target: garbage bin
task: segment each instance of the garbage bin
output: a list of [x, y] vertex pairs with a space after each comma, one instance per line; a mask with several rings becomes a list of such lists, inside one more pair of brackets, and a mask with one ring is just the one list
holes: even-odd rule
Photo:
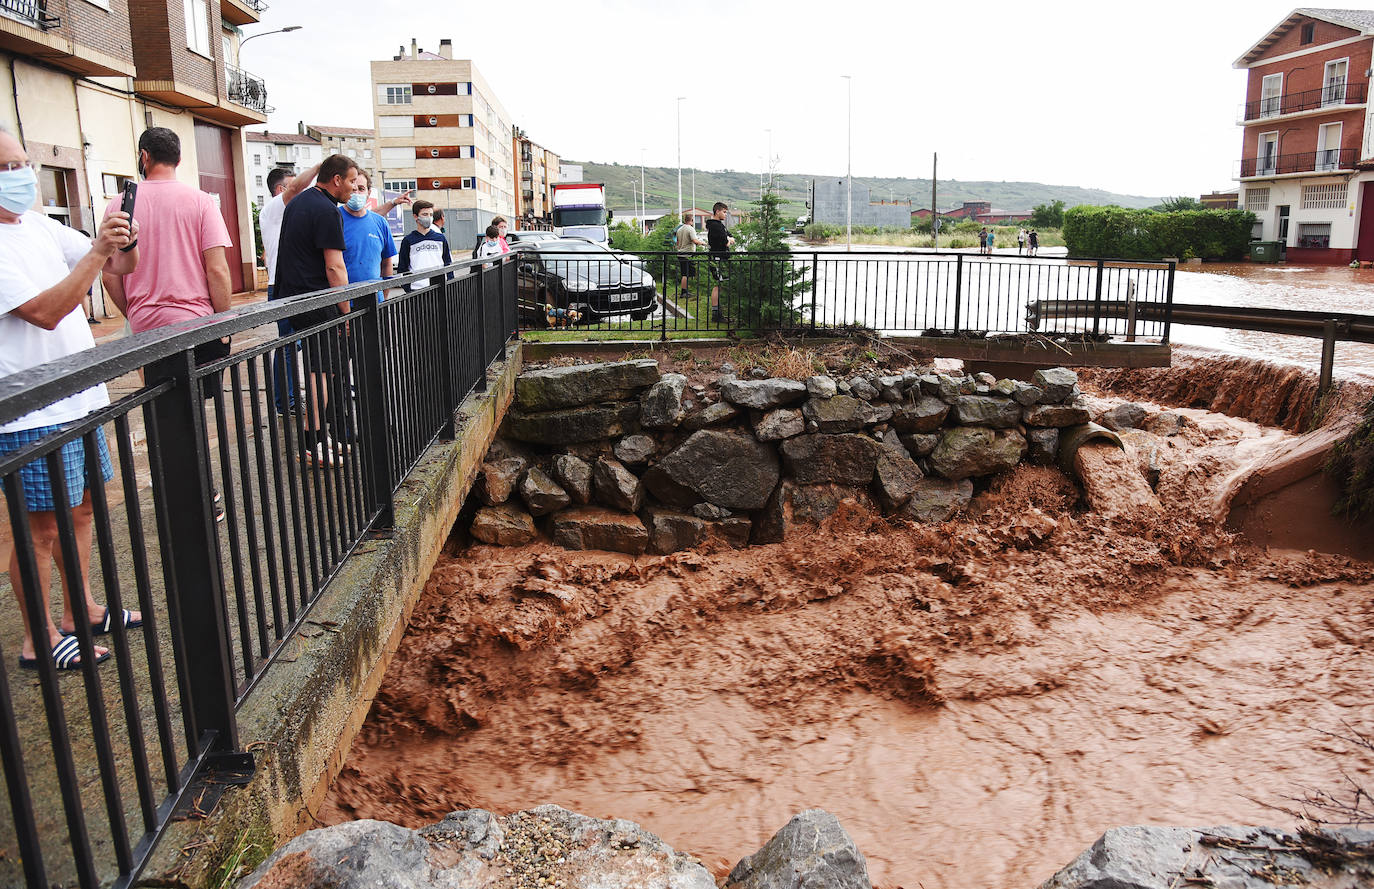
[[1250, 245], [1250, 259], [1254, 262], [1279, 262], [1281, 257], [1281, 243], [1276, 241], [1252, 241]]

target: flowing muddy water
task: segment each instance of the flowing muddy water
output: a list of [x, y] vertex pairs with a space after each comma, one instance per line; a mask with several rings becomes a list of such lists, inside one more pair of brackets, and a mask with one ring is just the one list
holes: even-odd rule
[[[745, 551], [706, 549], [663, 557], [565, 551], [541, 543], [518, 549], [468, 548], [441, 561], [427, 587], [374, 706], [320, 817], [325, 823], [375, 816], [415, 827], [470, 805], [505, 812], [551, 802], [592, 815], [630, 818], [701, 859], [720, 877], [799, 810], [820, 805], [838, 814], [867, 857], [875, 886], [1033, 888], [1113, 825], [1291, 824], [1292, 818], [1265, 807], [1310, 787], [1336, 789], [1345, 771], [1370, 786], [1374, 769], [1320, 731], [1374, 725], [1374, 603], [1371, 566], [1334, 557], [1254, 551], [1217, 528], [1217, 492], [1240, 465], [1283, 434], [1195, 411], [1157, 416], [1129, 439], [1130, 451], [1080, 451], [1090, 497], [1055, 468], [1022, 467], [977, 496], [968, 517], [936, 527], [894, 523], [845, 506], [817, 532]], [[1145, 465], [1159, 474], [1153, 491], [1136, 480]]]

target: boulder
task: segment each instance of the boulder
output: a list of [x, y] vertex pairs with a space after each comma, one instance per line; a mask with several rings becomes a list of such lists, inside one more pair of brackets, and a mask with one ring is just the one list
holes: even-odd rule
[[657, 448], [655, 441], [647, 435], [638, 434], [623, 437], [613, 445], [613, 453], [615, 458], [628, 465], [637, 466], [643, 466], [655, 455]]
[[903, 377], [899, 375], [886, 375], [879, 377], [877, 381], [881, 400], [890, 403], [896, 403], [903, 400]]
[[506, 502], [515, 488], [522, 474], [529, 464], [524, 458], [513, 457], [481, 464], [478, 471], [478, 486], [483, 502], [491, 507]]
[[809, 397], [822, 399], [834, 397], [837, 393], [836, 382], [828, 376], [818, 375], [807, 379], [805, 383]]
[[474, 518], [470, 530], [473, 537], [485, 543], [503, 546], [517, 546], [526, 544], [535, 539], [536, 533], [533, 518], [526, 512], [514, 504], [506, 503], [479, 509]]
[[811, 809], [797, 814], [758, 851], [738, 862], [729, 874], [726, 883], [735, 889], [871, 889], [865, 858], [835, 816], [821, 809]]
[[906, 455], [904, 446], [900, 454], [885, 445], [880, 451], [876, 469], [874, 485], [878, 500], [885, 512], [893, 512], [906, 503], [912, 495], [918, 482], [923, 478], [923, 474], [912, 459]]
[[688, 439], [659, 461], [651, 488], [657, 498], [668, 503], [678, 502], [659, 495], [659, 487], [676, 494], [671, 488], [688, 489], [697, 495], [684, 507], [703, 499], [726, 508], [749, 510], [762, 508], [778, 482], [780, 469], [776, 453], [770, 445], [759, 442], [745, 432], [702, 430], [692, 434]]
[[503, 426], [504, 434], [519, 441], [556, 446], [616, 437], [636, 431], [640, 407], [638, 402], [618, 402], [537, 413], [529, 413], [513, 410], [508, 414]]
[[916, 388], [920, 393], [934, 397], [938, 397], [940, 389], [940, 375], [935, 373], [926, 373], [918, 376], [916, 383]]
[[1008, 398], [988, 395], [962, 395], [955, 400], [954, 408], [958, 424], [969, 426], [983, 426], [995, 428], [1012, 428], [1020, 422], [1022, 409], [1016, 402]]
[[640, 397], [640, 422], [643, 427], [650, 429], [661, 429], [675, 427], [682, 419], [685, 413], [683, 401], [687, 378], [680, 374], [671, 373], [664, 375], [645, 392]]
[[607, 401], [619, 401], [638, 396], [640, 390], [650, 387], [660, 379], [658, 364], [653, 358], [640, 360], [556, 367], [522, 373], [516, 380], [515, 402], [520, 411], [528, 413], [543, 412]]
[[790, 479], [783, 479], [772, 493], [757, 517], [751, 539], [751, 545], [761, 545], [783, 542], [792, 523], [791, 504], [791, 496], [796, 486]]
[[789, 473], [798, 485], [829, 483], [845, 485], [866, 486], [871, 482], [876, 467], [879, 447], [873, 439], [857, 434], [833, 434], [815, 433], [790, 439], [782, 443], [781, 451]]
[[930, 457], [931, 465], [936, 472], [948, 479], [955, 480], [1007, 471], [1015, 467], [1025, 453], [1026, 443], [1024, 436], [1016, 430], [1002, 429], [995, 430], [983, 427], [956, 427], [945, 431]]
[[922, 434], [902, 434], [901, 440], [913, 458], [925, 457], [931, 454], [939, 443], [940, 435], [935, 433], [924, 433]]
[[866, 401], [851, 396], [837, 395], [827, 399], [810, 399], [802, 406], [802, 413], [808, 421], [814, 422], [816, 431], [831, 433], [855, 431], [874, 421], [875, 413], [873, 406]]
[[721, 394], [725, 400], [740, 407], [764, 411], [797, 403], [806, 398], [807, 390], [805, 384], [790, 379], [770, 378], [759, 380], [739, 380], [727, 381], [721, 385]]
[[718, 402], [686, 415], [682, 421], [681, 426], [688, 430], [696, 430], [718, 425], [734, 420], [740, 413], [739, 409], [726, 402]]
[[1012, 397], [1017, 403], [1024, 407], [1029, 407], [1038, 404], [1044, 396], [1044, 391], [1035, 386], [1020, 381], [1016, 381]]
[[847, 381], [850, 389], [850, 393], [855, 397], [865, 400], [872, 400], [878, 396], [878, 390], [863, 376], [856, 375]]
[[1075, 402], [1058, 404], [1046, 404], [1028, 408], [1024, 411], [1024, 422], [1030, 426], [1059, 428], [1087, 423], [1090, 418], [1087, 409]]
[[873, 412], [873, 423], [886, 423], [891, 420], [894, 414], [894, 404], [883, 402], [878, 402], [871, 405]]
[[533, 516], [542, 516], [567, 507], [571, 501], [570, 495], [543, 471], [536, 467], [530, 469], [520, 483], [520, 494]]
[[868, 510], [877, 511], [877, 505], [866, 487], [852, 485], [830, 484], [813, 484], [809, 485], [797, 485], [792, 491], [790, 497], [790, 513], [791, 519], [798, 522], [821, 523], [838, 509], [839, 505], [845, 501], [853, 501]]
[[884, 452], [888, 452], [894, 455], [907, 459], [912, 459], [912, 456], [898, 434], [895, 430], [887, 430], [882, 435], [879, 441], [880, 446]]
[[713, 521], [658, 507], [650, 507], [644, 514], [650, 537], [650, 550], [656, 553], [665, 554], [692, 548], [710, 539], [719, 539], [736, 548], [748, 547], [753, 524], [747, 517], [736, 517]]
[[644, 488], [639, 479], [618, 460], [604, 457], [596, 462], [593, 472], [595, 498], [600, 502], [612, 508], [632, 512], [637, 512], [644, 503]]
[[754, 434], [759, 441], [775, 441], [785, 439], [803, 433], [806, 427], [801, 410], [789, 408], [778, 408], [763, 414], [755, 425]]
[[914, 401], [897, 405], [892, 410], [892, 428], [905, 433], [932, 433], [943, 425], [949, 413], [949, 406], [938, 398], [930, 396], [921, 396]]
[[570, 454], [561, 454], [554, 457], [552, 465], [554, 478], [567, 492], [575, 503], [586, 504], [591, 501], [593, 480], [591, 463]]
[[688, 509], [702, 500], [696, 491], [675, 481], [660, 465], [648, 467], [641, 477], [641, 482], [649, 494], [660, 503], [684, 509]]
[[1008, 378], [1003, 378], [998, 380], [991, 388], [994, 393], [1007, 397], [1013, 397], [1018, 389], [1018, 382]]
[[1033, 462], [1046, 465], [1052, 464], [1057, 460], [1060, 432], [1059, 428], [1032, 428], [1027, 431], [1028, 457]]
[[553, 542], [572, 550], [604, 550], [638, 555], [644, 553], [648, 545], [648, 531], [638, 516], [593, 506], [572, 507], [552, 516]]
[[903, 516], [922, 522], [942, 522], [949, 519], [968, 504], [973, 494], [973, 482], [967, 478], [957, 481], [928, 477], [919, 481], [914, 487], [911, 496], [901, 510]]
[[1043, 394], [1041, 403], [1059, 403], [1072, 397], [1076, 392], [1078, 379], [1076, 372], [1066, 368], [1060, 367], [1036, 370], [1033, 376], [1033, 382], [1036, 387], [1042, 390]]
[[1147, 414], [1146, 410], [1142, 405], [1132, 402], [1126, 402], [1114, 406], [1103, 412], [1098, 421], [1101, 425], [1115, 431], [1131, 428], [1138, 428], [1145, 419]]

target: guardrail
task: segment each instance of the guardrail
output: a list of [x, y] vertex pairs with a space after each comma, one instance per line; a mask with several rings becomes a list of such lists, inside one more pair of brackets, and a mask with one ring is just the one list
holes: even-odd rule
[[1330, 108], [1339, 110], [1341, 106], [1363, 104], [1366, 99], [1366, 85], [1358, 82], [1342, 82], [1319, 88], [1258, 99], [1244, 104], [1241, 111], [1242, 123], [1322, 108]]
[[226, 64], [227, 84], [227, 98], [240, 105], [265, 114], [272, 110], [267, 104], [267, 89], [263, 79], [232, 65]]
[[1333, 172], [1343, 170], [1352, 170], [1359, 157], [1357, 148], [1339, 148], [1277, 155], [1265, 157], [1260, 156], [1240, 159], [1238, 166], [1238, 178], [1262, 177], [1315, 172]]
[[1159, 307], [1159, 311], [1130, 325], [1109, 313], [1092, 313], [1085, 325], [1064, 320], [1042, 325], [1036, 333], [1101, 338], [1133, 334], [1168, 341], [1175, 263], [896, 251], [733, 253], [719, 259], [704, 253], [680, 254], [669, 251], [618, 253], [589, 243], [572, 253], [563, 244], [550, 241], [543, 248], [537, 241], [522, 250], [516, 277], [522, 331], [564, 328], [664, 339], [738, 333], [820, 334], [857, 325], [890, 334], [966, 337], [1026, 334], [1025, 307], [1037, 300], [1076, 298], [1099, 302], [1126, 299]]
[[48, 11], [48, 4], [43, 0], [0, 0], [0, 12], [46, 31], [60, 26], [61, 21], [60, 17]]
[[[86, 887], [132, 885], [171, 819], [253, 772], [237, 736], [236, 714], [356, 546], [391, 525], [393, 494], [433, 441], [453, 436], [454, 411], [469, 392], [485, 388], [486, 368], [502, 356], [516, 326], [514, 255], [482, 264], [471, 261], [387, 282], [418, 285], [377, 303], [377, 283], [261, 304], [127, 338], [0, 380], [0, 424], [143, 367], [146, 383], [136, 391], [1, 460], [0, 469], [36, 660], [36, 687], [9, 674], [14, 652], [0, 653], [0, 754], [26, 886], [41, 889], [57, 878]], [[84, 452], [90, 498], [75, 508], [56, 497], [57, 545], [63, 585], [71, 590], [85, 699], [62, 693], [46, 631], [48, 551], [31, 533], [19, 471], [34, 460], [46, 462], [56, 490], [64, 490], [64, 445]], [[110, 642], [116, 677], [96, 664], [85, 590], [118, 615], [125, 606], [143, 612], [143, 627], [126, 629], [116, 620]], [[264, 341], [197, 367], [195, 347], [266, 325], [273, 331]], [[285, 336], [275, 335], [276, 320], [353, 299], [355, 312]], [[296, 411], [273, 417], [272, 359], [299, 365], [281, 395], [296, 398]], [[118, 480], [110, 492], [97, 471], [108, 427], [113, 436]], [[91, 528], [96, 542], [89, 578], [79, 568], [90, 543]], [[36, 806], [34, 787], [44, 785], [51, 809]], [[77, 752], [94, 750], [95, 763], [77, 763]], [[217, 525], [215, 498], [222, 495], [225, 521]], [[151, 479], [151, 498], [141, 497], [140, 478]], [[102, 806], [86, 800], [97, 780]], [[55, 855], [61, 874], [48, 872]]]

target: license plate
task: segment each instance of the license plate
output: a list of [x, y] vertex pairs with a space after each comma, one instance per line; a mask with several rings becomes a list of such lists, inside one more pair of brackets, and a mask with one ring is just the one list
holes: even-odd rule
[[639, 298], [638, 294], [632, 293], [627, 293], [623, 294], [614, 294], [610, 295], [610, 302], [614, 303], [637, 302]]

